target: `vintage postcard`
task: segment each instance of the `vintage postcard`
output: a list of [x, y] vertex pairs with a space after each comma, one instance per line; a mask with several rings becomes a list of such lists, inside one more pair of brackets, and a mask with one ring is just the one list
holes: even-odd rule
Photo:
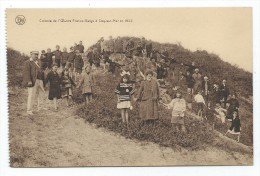
[[253, 166], [253, 121], [253, 34], [252, 7], [202, 7], [200, 8], [84, 8], [42, 9], [10, 8], [6, 9], [6, 16], [9, 118], [9, 145], [10, 167], [16, 168], [33, 167], [73, 167], [104, 166]]

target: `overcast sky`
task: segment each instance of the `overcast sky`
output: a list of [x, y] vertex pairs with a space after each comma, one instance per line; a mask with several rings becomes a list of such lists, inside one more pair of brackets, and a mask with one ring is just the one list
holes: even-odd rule
[[[103, 36], [107, 39], [110, 35], [114, 37], [119, 36], [134, 36], [138, 37], [143, 36], [154, 41], [174, 43], [179, 42], [186, 48], [192, 50], [200, 49], [217, 54], [224, 60], [243, 68], [248, 71], [252, 72], [252, 8], [168, 8], [164, 9], [58, 9], [11, 9], [7, 10], [7, 30], [8, 46], [27, 54], [32, 50], [40, 50], [49, 48], [54, 49], [57, 43], [62, 47], [70, 47], [81, 39], [86, 48]], [[18, 25], [15, 22], [16, 15], [22, 15], [27, 19], [24, 25]], [[39, 22], [45, 20], [60, 20], [58, 19], [72, 20], [72, 22]], [[99, 22], [100, 20], [123, 20], [124, 22], [114, 22], [107, 23]], [[78, 20], [97, 20], [98, 22], [90, 23], [91, 22], [73, 22], [73, 19]], [[128, 18], [133, 22], [125, 22]]]

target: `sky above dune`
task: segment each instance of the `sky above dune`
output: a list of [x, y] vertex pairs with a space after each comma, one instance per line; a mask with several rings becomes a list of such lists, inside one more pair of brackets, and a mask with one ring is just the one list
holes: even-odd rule
[[[40, 51], [48, 48], [55, 49], [55, 45], [58, 44], [63, 48], [72, 46], [76, 42], [82, 40], [85, 47], [92, 45], [103, 35], [106, 39], [109, 36], [117, 37], [118, 36], [127, 36], [144, 37], [158, 42], [181, 43], [183, 47], [194, 51], [198, 49], [202, 50], [206, 50], [210, 53], [214, 53], [220, 56], [223, 60], [236, 65], [248, 71], [252, 72], [252, 8], [188, 8], [138, 9], [7, 9], [7, 46], [27, 54], [34, 49]], [[18, 25], [14, 19], [19, 15], [23, 15], [27, 21], [22, 25]]]

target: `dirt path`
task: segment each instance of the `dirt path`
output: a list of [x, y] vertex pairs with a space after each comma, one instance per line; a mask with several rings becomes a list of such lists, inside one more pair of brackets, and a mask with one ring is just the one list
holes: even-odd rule
[[[10, 144], [11, 166], [16, 167], [32, 167], [65, 166], [140, 166], [147, 165], [151, 166], [156, 165], [248, 165], [252, 164], [252, 156], [245, 154], [244, 155], [235, 152], [229, 153], [220, 149], [211, 147], [200, 151], [190, 151], [183, 149], [176, 149], [161, 147], [156, 144], [136, 141], [128, 139], [103, 129], [98, 129], [74, 115], [76, 107], [65, 108], [65, 102], [59, 100], [59, 107], [64, 106], [65, 109], [58, 112], [52, 112], [52, 104], [48, 101], [47, 106], [48, 110], [42, 110], [36, 113], [34, 117], [30, 118], [26, 115], [26, 98], [27, 94], [26, 90], [11, 90], [11, 94], [9, 98], [10, 102], [10, 115], [9, 119], [10, 127]], [[18, 95], [14, 92], [20, 92]]]

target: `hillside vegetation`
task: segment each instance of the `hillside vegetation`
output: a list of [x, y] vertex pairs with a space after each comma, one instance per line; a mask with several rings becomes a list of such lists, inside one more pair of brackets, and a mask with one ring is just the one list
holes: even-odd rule
[[[130, 132], [128, 131], [122, 126], [119, 112], [116, 108], [116, 96], [112, 93], [119, 79], [114, 79], [111, 75], [106, 74], [104, 75], [97, 75], [99, 84], [95, 93], [94, 102], [85, 109], [79, 108], [78, 114], [89, 122], [97, 125], [97, 127], [104, 127], [121, 134], [126, 137], [149, 141], [155, 142], [165, 146], [178, 146], [195, 148], [214, 142], [213, 137], [214, 136], [208, 124], [206, 123], [187, 118], [186, 124], [188, 130], [187, 134], [181, 134], [179, 135], [171, 131], [170, 122], [169, 123], [170, 112], [164, 109], [160, 108], [160, 114], [161, 118], [155, 128], [149, 125], [145, 126], [141, 128], [139, 123], [137, 107], [135, 107], [135, 111], [131, 111], [131, 123]], [[217, 55], [208, 53], [207, 51], [198, 51], [192, 52], [177, 44], [161, 44], [153, 41], [153, 47], [159, 50], [166, 47], [171, 57], [174, 57], [178, 62], [189, 63], [195, 61], [197, 66], [199, 67], [203, 75], [207, 75], [213, 83], [219, 83], [223, 78], [227, 79], [231, 90], [233, 90], [237, 92], [247, 100], [252, 98], [252, 94], [253, 90], [252, 85], [252, 73], [246, 71], [221, 60]], [[8, 47], [7, 53], [8, 63], [8, 86], [21, 86], [22, 76], [22, 68], [24, 61], [28, 59], [28, 57]], [[243, 100], [240, 108], [242, 127], [243, 129], [241, 139], [242, 143], [252, 146], [253, 142], [253, 123], [252, 104]], [[74, 94], [76, 102], [82, 102], [81, 92], [77, 90]], [[221, 132], [227, 131], [227, 126], [216, 125], [216, 128]], [[136, 43], [140, 40], [137, 38], [133, 38]], [[122, 37], [121, 40], [125, 40], [129, 37]]]

